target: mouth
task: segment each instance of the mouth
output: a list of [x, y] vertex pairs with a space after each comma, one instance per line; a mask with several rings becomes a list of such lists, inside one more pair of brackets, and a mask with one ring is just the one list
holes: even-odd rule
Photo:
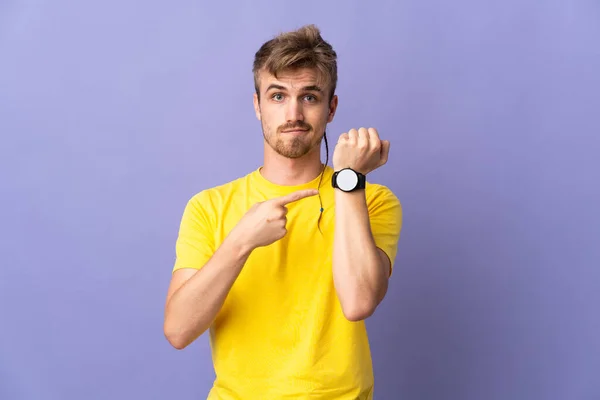
[[308, 130], [296, 129], [294, 130], [281, 131], [283, 132], [281, 133], [287, 134], [291, 134], [296, 135], [303, 134], [307, 132], [308, 132]]

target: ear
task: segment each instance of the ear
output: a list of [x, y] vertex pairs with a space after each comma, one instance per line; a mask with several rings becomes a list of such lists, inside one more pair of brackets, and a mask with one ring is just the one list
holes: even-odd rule
[[259, 121], [261, 120], [261, 114], [259, 101], [258, 96], [256, 93], [254, 93], [253, 98], [254, 107], [256, 116]]
[[333, 121], [338, 104], [338, 96], [336, 95], [334, 95], [331, 100], [329, 107], [329, 111], [328, 118], [327, 122], [330, 123]]

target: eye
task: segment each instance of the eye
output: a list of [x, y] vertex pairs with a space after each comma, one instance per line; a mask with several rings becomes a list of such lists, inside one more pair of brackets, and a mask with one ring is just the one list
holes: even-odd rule
[[306, 95], [305, 98], [308, 102], [313, 102], [317, 101], [317, 98], [313, 95]]
[[273, 100], [278, 101], [278, 102], [283, 100], [283, 95], [280, 93], [276, 93], [271, 96], [271, 97]]

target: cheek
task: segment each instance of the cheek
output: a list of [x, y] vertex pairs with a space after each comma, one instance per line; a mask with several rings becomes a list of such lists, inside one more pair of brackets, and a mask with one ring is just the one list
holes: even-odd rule
[[329, 116], [329, 109], [325, 109], [323, 110], [321, 109], [316, 112], [312, 113], [309, 117], [310, 123], [316, 127], [317, 126], [321, 126], [326, 125], [329, 121], [330, 117]]
[[263, 108], [261, 113], [263, 122], [268, 125], [275, 126], [279, 125], [282, 117], [279, 114], [276, 109], [268, 108]]

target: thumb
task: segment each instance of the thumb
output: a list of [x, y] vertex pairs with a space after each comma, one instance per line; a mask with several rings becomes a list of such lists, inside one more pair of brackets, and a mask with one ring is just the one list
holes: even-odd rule
[[389, 154], [390, 147], [390, 143], [388, 140], [384, 140], [381, 142], [381, 146], [380, 159], [379, 166], [383, 165], [387, 162]]

